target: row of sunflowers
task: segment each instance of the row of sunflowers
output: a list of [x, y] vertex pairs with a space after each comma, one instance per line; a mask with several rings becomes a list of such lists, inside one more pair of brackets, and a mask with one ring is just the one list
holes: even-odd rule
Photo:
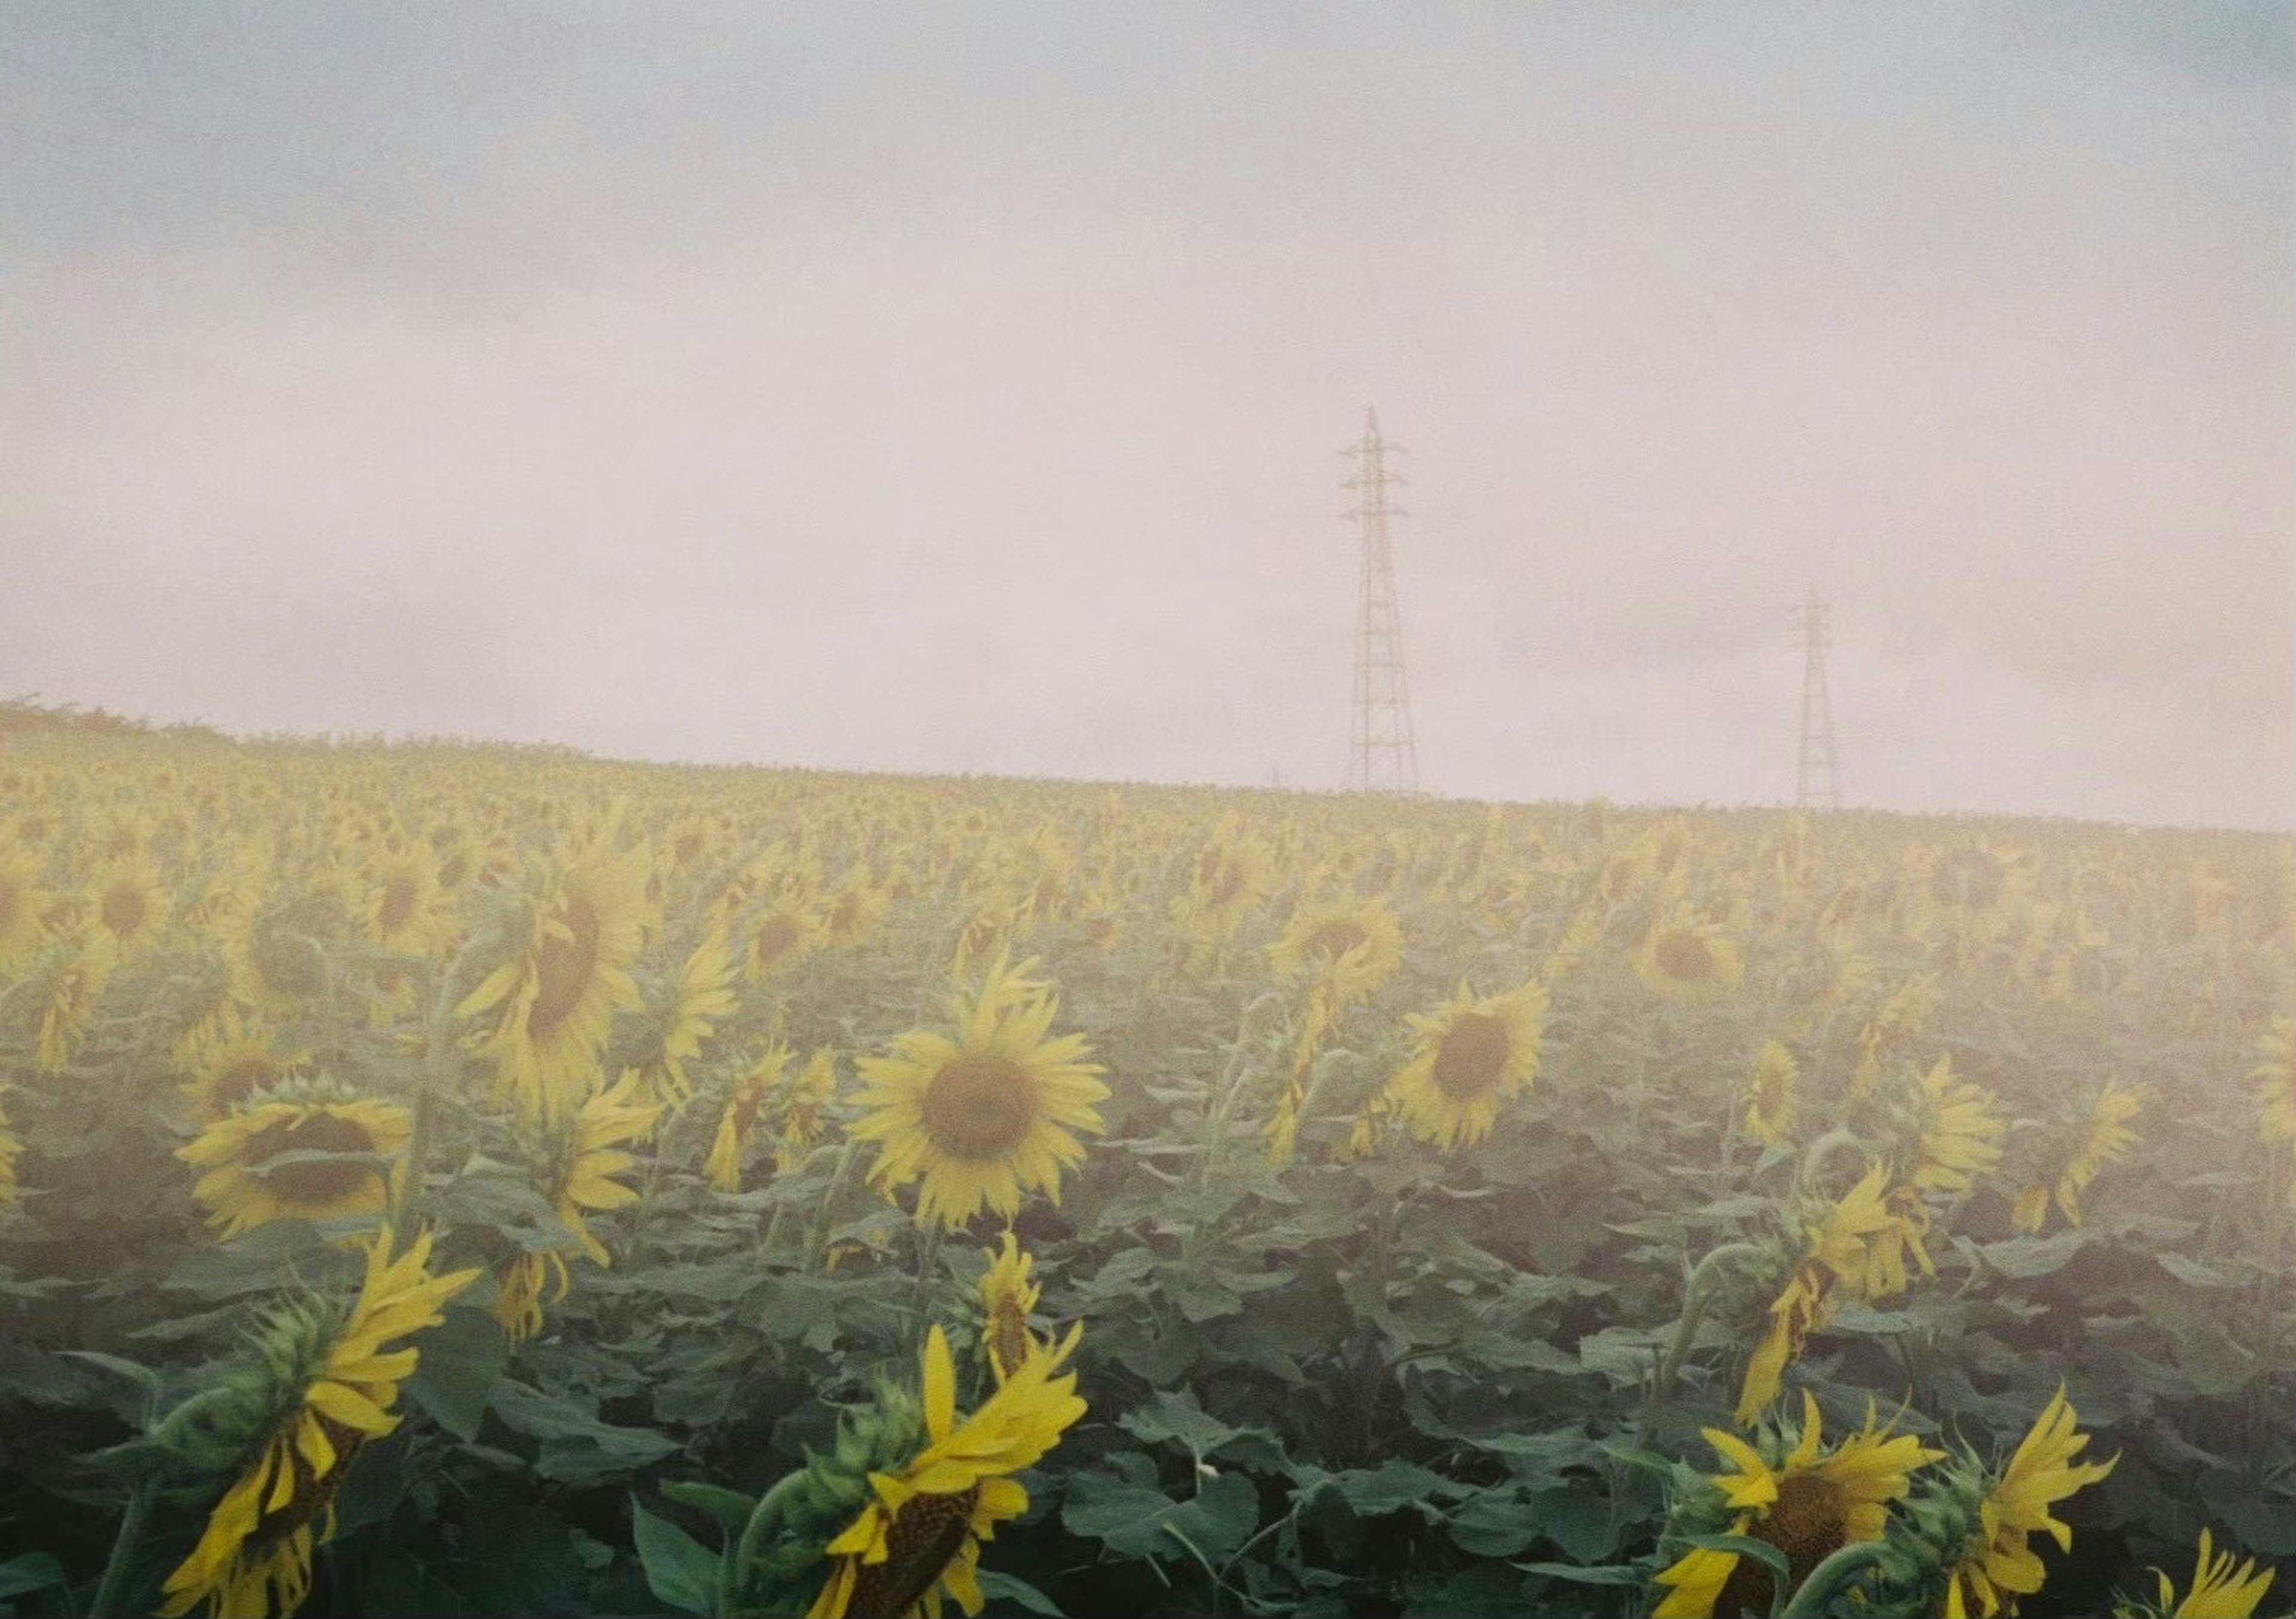
[[981, 1612], [1349, 1615], [1480, 1613], [2244, 1615], [2263, 1613], [2296, 1546], [2296, 845], [2260, 835], [1840, 814], [1652, 811], [619, 765], [558, 753], [44, 735], [0, 756], [0, 1608], [29, 1614], [699, 1613], [827, 1618]]

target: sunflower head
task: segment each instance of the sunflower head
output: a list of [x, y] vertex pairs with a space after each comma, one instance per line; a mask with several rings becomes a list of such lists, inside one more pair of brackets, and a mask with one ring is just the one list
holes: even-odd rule
[[1414, 1059], [1389, 1082], [1388, 1099], [1413, 1135], [1447, 1150], [1475, 1142], [1489, 1132], [1505, 1100], [1529, 1086], [1537, 1069], [1548, 993], [1535, 979], [1497, 996], [1478, 997], [1464, 983], [1450, 1001], [1429, 1015], [1411, 1014], [1407, 1019], [1418, 1036]]
[[201, 1173], [193, 1192], [226, 1239], [275, 1219], [334, 1220], [381, 1214], [412, 1131], [407, 1112], [396, 1103], [358, 1095], [322, 1078], [264, 1093], [210, 1124], [176, 1155]]
[[1095, 1105], [1109, 1094], [1081, 1034], [1050, 1035], [1058, 1004], [1048, 990], [1018, 988], [1026, 979], [998, 959], [975, 990], [955, 997], [954, 1031], [916, 1030], [897, 1038], [890, 1056], [860, 1059], [862, 1116], [851, 1127], [855, 1139], [880, 1143], [871, 1179], [887, 1191], [920, 1180], [918, 1218], [956, 1227], [987, 1207], [1008, 1220], [1018, 1212], [1021, 1193], [1040, 1189], [1057, 1202], [1061, 1171], [1081, 1162], [1085, 1151], [1072, 1131], [1099, 1132], [1103, 1126]]
[[2125, 1595], [2119, 1597], [2113, 1610], [2114, 1619], [2251, 1619], [2276, 1581], [2276, 1571], [2267, 1566], [2259, 1572], [2252, 1559], [2240, 1559], [2235, 1549], [2217, 1550], [2209, 1527], [2200, 1532], [2194, 1570], [2189, 1585], [2181, 1601], [2169, 1574], [2155, 1568], [2157, 1601]]
[[1767, 1147], [1779, 1144], [1792, 1130], [1796, 1116], [1795, 1083], [1800, 1067], [1792, 1051], [1778, 1040], [1767, 1041], [1758, 1055], [1744, 1092], [1745, 1123], [1749, 1135]]
[[1397, 969], [1402, 961], [1402, 931], [1395, 915], [1381, 899], [1339, 899], [1301, 906], [1267, 953], [1272, 969], [1281, 977], [1308, 981], [1322, 986], [1335, 1005], [1344, 1006], [1371, 995]]
[[1800, 1426], [1763, 1426], [1750, 1441], [1719, 1429], [1704, 1429], [1705, 1437], [1732, 1470], [1698, 1480], [1679, 1529], [1670, 1518], [1668, 1535], [1680, 1553], [1655, 1579], [1669, 1593], [1655, 1610], [1654, 1619], [1702, 1619], [1770, 1608], [1774, 1581], [1766, 1565], [1726, 1551], [1681, 1545], [1685, 1534], [1727, 1533], [1751, 1536], [1777, 1549], [1788, 1561], [1791, 1585], [1799, 1585], [1823, 1559], [1847, 1544], [1882, 1539], [1890, 1504], [1906, 1494], [1911, 1474], [1944, 1455], [1877, 1423], [1870, 1402], [1863, 1427], [1829, 1447], [1823, 1443], [1821, 1419], [1814, 1398], [1805, 1390]]
[[1636, 970], [1645, 985], [1660, 994], [1679, 1002], [1693, 1002], [1714, 1000], [1734, 990], [1743, 978], [1742, 947], [1718, 925], [1680, 909], [1655, 919], [1633, 958]]
[[988, 1255], [989, 1263], [980, 1280], [983, 1322], [981, 1339], [984, 1353], [999, 1384], [1003, 1382], [1041, 1346], [1028, 1324], [1041, 1295], [1041, 1286], [1032, 1279], [1032, 1257], [1021, 1248], [1013, 1231], [1004, 1232], [1000, 1247]]

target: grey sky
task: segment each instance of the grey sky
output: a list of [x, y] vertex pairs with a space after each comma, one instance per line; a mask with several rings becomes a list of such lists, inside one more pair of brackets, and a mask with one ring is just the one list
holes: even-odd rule
[[644, 756], [1329, 785], [1344, 763], [1354, 573], [1339, 456], [1369, 403], [1409, 451], [1398, 566], [1424, 780], [1452, 793], [1725, 802], [1790, 797], [1800, 665], [1787, 611], [1813, 582], [1836, 603], [1835, 704], [1849, 798], [1882, 805], [2282, 826], [2296, 822], [2296, 321], [2292, 321], [2291, 13], [2278, 4], [1307, 6], [98, 4], [20, 0], [0, 13], [0, 688], [242, 728], [434, 730], [546, 739]]

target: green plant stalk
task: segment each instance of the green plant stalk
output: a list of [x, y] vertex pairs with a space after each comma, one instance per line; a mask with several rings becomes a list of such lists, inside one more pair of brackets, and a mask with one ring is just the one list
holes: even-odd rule
[[1240, 1018], [1236, 1039], [1220, 1082], [1220, 1093], [1211, 1111], [1204, 1153], [1198, 1163], [1197, 1189], [1200, 1194], [1208, 1189], [1224, 1152], [1236, 1105], [1243, 1087], [1242, 1080], [1248, 1055], [1256, 1041], [1258, 1020], [1264, 1008], [1283, 999], [1279, 992], [1269, 991], [1248, 1005]]
[[159, 1487], [156, 1469], [139, 1480], [129, 1496], [88, 1612], [90, 1619], [117, 1619], [126, 1612], [121, 1605], [149, 1522]]
[[411, 1243], [413, 1218], [422, 1198], [437, 1097], [449, 1075], [452, 1060], [454, 989], [474, 945], [466, 942], [435, 985], [427, 1027], [424, 1061], [412, 1110], [409, 1137], [391, 1209], [390, 1224], [394, 1258]]
[[1844, 1147], [1864, 1150], [1865, 1143], [1856, 1133], [1845, 1128], [1838, 1128], [1815, 1140], [1805, 1151], [1798, 1177], [1798, 1183], [1804, 1187], [1817, 1187], [1823, 1172], [1834, 1156]]
[[734, 1611], [738, 1600], [747, 1597], [754, 1566], [764, 1554], [770, 1536], [780, 1525], [790, 1501], [805, 1482], [806, 1472], [801, 1468], [783, 1477], [759, 1500], [744, 1525], [730, 1561], [721, 1568], [715, 1612], [722, 1616]]
[[845, 1189], [859, 1151], [860, 1141], [849, 1136], [841, 1150], [835, 1170], [808, 1231], [804, 1270], [810, 1274], [820, 1266], [827, 1239], [832, 1210]]
[[1815, 1567], [1780, 1611], [1782, 1619], [1820, 1619], [1841, 1610], [1834, 1605], [1854, 1582], [1882, 1564], [1890, 1554], [1886, 1541], [1856, 1542], [1835, 1550]]
[[1726, 1264], [1739, 1258], [1755, 1256], [1764, 1251], [1760, 1244], [1740, 1242], [1724, 1245], [1710, 1251], [1691, 1271], [1686, 1284], [1683, 1312], [1677, 1331], [1658, 1368], [1650, 1402], [1653, 1407], [1670, 1395], [1680, 1369], [1711, 1302], [1713, 1291]]
[[916, 1319], [917, 1346], [921, 1349], [929, 1329], [931, 1295], [940, 1249], [946, 1234], [946, 1225], [936, 1217], [925, 1227], [920, 1247], [915, 1288], [912, 1303], [912, 1312]]

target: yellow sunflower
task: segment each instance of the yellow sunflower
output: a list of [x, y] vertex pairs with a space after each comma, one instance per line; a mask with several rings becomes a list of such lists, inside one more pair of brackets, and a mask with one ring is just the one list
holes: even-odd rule
[[825, 1545], [831, 1569], [806, 1619], [894, 1619], [914, 1613], [939, 1619], [944, 1593], [972, 1616], [985, 1605], [976, 1575], [981, 1541], [993, 1538], [996, 1525], [1026, 1510], [1028, 1494], [1013, 1476], [1037, 1462], [1086, 1410], [1072, 1373], [1057, 1375], [1080, 1336], [1075, 1329], [1060, 1345], [1029, 1355], [973, 1413], [958, 1422], [955, 1407], [955, 1367], [944, 1334], [937, 1324], [930, 1330], [921, 1361], [926, 1444], [900, 1468], [870, 1473], [871, 1497], [846, 1529]]
[[1033, 1259], [1019, 1246], [1015, 1235], [1009, 1230], [1003, 1234], [1000, 1247], [988, 1255], [989, 1263], [980, 1280], [984, 1327], [981, 1345], [999, 1385], [1005, 1380], [1043, 1346], [1029, 1329], [1029, 1320], [1038, 1302], [1042, 1288], [1032, 1278]]
[[1800, 1068], [1792, 1051], [1778, 1040], [1767, 1041], [1758, 1056], [1744, 1093], [1746, 1127], [1750, 1135], [1766, 1147], [1777, 1145], [1792, 1132], [1797, 1113], [1795, 1088]]
[[48, 898], [37, 886], [39, 867], [29, 852], [12, 843], [0, 843], [0, 972], [13, 967], [37, 950], [45, 938], [40, 920]]
[[823, 941], [822, 927], [807, 896], [786, 890], [761, 916], [750, 935], [745, 953], [747, 976], [752, 983], [788, 969], [819, 948]]
[[[649, 1134], [661, 1112], [660, 1105], [644, 1100], [637, 1072], [627, 1069], [616, 1085], [588, 1099], [576, 1115], [545, 1121], [527, 1137], [534, 1184], [586, 1255], [603, 1268], [611, 1265], [611, 1254], [588, 1227], [587, 1215], [623, 1207], [637, 1200], [640, 1193], [615, 1178], [636, 1167], [636, 1158], [619, 1145]], [[545, 1305], [564, 1296], [571, 1283], [564, 1255], [556, 1249], [523, 1249], [496, 1264], [494, 1314], [512, 1343], [526, 1342], [542, 1329]]]
[[1017, 997], [1007, 985], [1008, 969], [1000, 957], [973, 995], [955, 998], [955, 1035], [918, 1029], [896, 1039], [891, 1056], [860, 1059], [862, 1117], [852, 1125], [853, 1138], [881, 1144], [870, 1178], [884, 1190], [922, 1179], [917, 1217], [955, 1227], [986, 1206], [1010, 1221], [1024, 1191], [1041, 1189], [1057, 1204], [1061, 1170], [1081, 1163], [1085, 1149], [1070, 1131], [1100, 1132], [1103, 1126], [1095, 1105], [1110, 1094], [1080, 1034], [1047, 1038], [1058, 1003], [1049, 991]]
[[2289, 1192], [2290, 1206], [2296, 1206], [2296, 1018], [2276, 1014], [2266, 1034], [2259, 1037], [2257, 1048], [2261, 1059], [2249, 1075], [2256, 1083], [2259, 1133], [2266, 1141], [2287, 1141], [2292, 1157]]
[[618, 856], [594, 852], [577, 856], [556, 871], [532, 871], [523, 900], [525, 920], [513, 951], [455, 1009], [458, 1018], [496, 1012], [496, 1025], [482, 1048], [496, 1058], [500, 1083], [529, 1120], [566, 1113], [591, 1083], [616, 1012], [636, 1010], [643, 1003], [628, 969], [642, 949], [648, 924], [644, 891], [649, 857], [643, 844]]
[[2124, 1156], [2139, 1137], [2128, 1124], [2143, 1108], [2142, 1091], [2108, 1083], [2088, 1106], [2061, 1158], [2017, 1196], [2013, 1211], [2013, 1226], [2022, 1232], [2038, 1234], [2044, 1226], [2051, 1198], [2070, 1227], [2082, 1224], [2081, 1196], [2103, 1167]]
[[1801, 1248], [1767, 1311], [1769, 1327], [1750, 1359], [1734, 1418], [1740, 1426], [1750, 1426], [1776, 1400], [1785, 1367], [1798, 1358], [1810, 1333], [1821, 1328], [1833, 1313], [1836, 1284], [1859, 1287], [1869, 1268], [1867, 1243], [1893, 1222], [1886, 1198], [1888, 1165], [1876, 1163], [1849, 1192], [1824, 1207], [1816, 1219], [1799, 1222]]
[[36, 1072], [50, 1075], [63, 1074], [84, 1039], [119, 960], [111, 936], [98, 928], [50, 946], [34, 986], [39, 993], [35, 1003], [39, 1007], [34, 1059]]
[[742, 1165], [760, 1117], [770, 1097], [782, 1083], [792, 1053], [786, 1044], [777, 1040], [735, 1079], [724, 1104], [704, 1168], [706, 1177], [713, 1189], [730, 1193], [740, 1192]]
[[2002, 1472], [1995, 1479], [1981, 1505], [1981, 1526], [1948, 1572], [1945, 1619], [1988, 1619], [2005, 1611], [2014, 1613], [2018, 1599], [2039, 1592], [2046, 1572], [2040, 1558], [2027, 1543], [2031, 1533], [2046, 1531], [2063, 1553], [2071, 1552], [2072, 1529], [2051, 1514], [2054, 1505], [2111, 1475], [2119, 1456], [2100, 1463], [2077, 1463], [2074, 1460], [2088, 1444], [2088, 1436], [2076, 1431], [2078, 1418], [2061, 1386]]
[[1270, 965], [1279, 977], [1312, 982], [1325, 987], [1334, 1011], [1371, 995], [1398, 969], [1402, 960], [1402, 931], [1392, 912], [1377, 897], [1357, 900], [1343, 897], [1300, 907], [1268, 953]]
[[1417, 1049], [1411, 1061], [1390, 1081], [1386, 1093], [1416, 1138], [1446, 1150], [1479, 1142], [1491, 1129], [1505, 1101], [1529, 1087], [1537, 1071], [1548, 995], [1545, 986], [1531, 979], [1502, 995], [1479, 998], [1464, 985], [1432, 1015], [1407, 1014], [1406, 1020], [1417, 1033]]
[[90, 891], [94, 920], [111, 937], [120, 960], [128, 961], [155, 943], [168, 920], [168, 897], [156, 871], [146, 863], [119, 863], [95, 879]]
[[381, 1214], [390, 1195], [384, 1163], [402, 1154], [412, 1132], [408, 1115], [397, 1104], [369, 1098], [352, 1100], [265, 1100], [214, 1121], [176, 1156], [202, 1173], [193, 1191], [226, 1239], [275, 1219], [327, 1220]]
[[1636, 971], [1648, 987], [1669, 999], [1685, 1002], [1708, 1002], [1736, 990], [1742, 978], [1742, 957], [1740, 946], [1718, 925], [1679, 911], [1670, 917], [1654, 920], [1632, 959]]
[[381, 853], [366, 870], [367, 892], [363, 913], [368, 937], [383, 950], [412, 955], [427, 955], [444, 949], [455, 934], [453, 898], [440, 877], [438, 853], [428, 841], [413, 840]]
[[825, 1108], [836, 1099], [839, 1083], [835, 1051], [826, 1047], [815, 1050], [779, 1104], [774, 1158], [775, 1173], [787, 1173], [797, 1167], [824, 1133]]
[[[1759, 1539], [1786, 1555], [1791, 1591], [1821, 1562], [1846, 1544], [1882, 1539], [1890, 1503], [1906, 1496], [1914, 1470], [1943, 1458], [1944, 1452], [1924, 1448], [1916, 1437], [1877, 1427], [1870, 1403], [1864, 1427], [1829, 1449], [1822, 1449], [1821, 1419], [1814, 1398], [1804, 1390], [1802, 1422], [1789, 1450], [1783, 1435], [1759, 1435], [1762, 1449], [1719, 1428], [1702, 1430], [1710, 1445], [1737, 1471], [1714, 1476], [1710, 1483], [1733, 1517], [1727, 1533]], [[1773, 1577], [1763, 1564], [1722, 1549], [1693, 1546], [1653, 1578], [1668, 1593], [1654, 1609], [1652, 1619], [1717, 1619], [1715, 1615], [1770, 1611]]]
[[851, 947], [867, 937], [875, 928], [889, 903], [885, 893], [873, 883], [865, 868], [849, 874], [828, 899], [819, 921], [824, 942], [833, 947]]
[[2194, 1576], [2181, 1601], [2167, 1573], [2155, 1569], [2158, 1594], [2157, 1605], [2127, 1600], [2115, 1607], [2115, 1619], [2251, 1619], [2274, 1583], [2276, 1572], [2267, 1567], [2259, 1571], [2252, 1559], [2237, 1561], [2234, 1550], [2216, 1551], [2209, 1527], [2201, 1530]]
[[231, 1113], [252, 1095], [296, 1076], [311, 1063], [308, 1050], [282, 1048], [276, 1029], [258, 1013], [243, 1019], [237, 1004], [226, 1002], [214, 1016], [202, 1021], [176, 1047], [172, 1059], [184, 1094], [199, 1123], [211, 1123]]
[[367, 1245], [363, 1285], [347, 1313], [328, 1310], [316, 1301], [274, 1314], [259, 1339], [274, 1384], [266, 1391], [278, 1415], [267, 1431], [256, 1435], [238, 1476], [212, 1510], [199, 1542], [166, 1581], [160, 1615], [174, 1619], [203, 1604], [214, 1619], [291, 1614], [308, 1593], [312, 1548], [332, 1533], [334, 1501], [349, 1467], [363, 1445], [393, 1432], [400, 1419], [391, 1412], [400, 1384], [415, 1370], [420, 1352], [390, 1344], [441, 1322], [443, 1306], [479, 1275], [473, 1269], [432, 1277], [427, 1272], [431, 1238], [422, 1233], [395, 1260], [388, 1228]]
[[738, 1009], [735, 962], [722, 932], [713, 930], [693, 951], [679, 969], [662, 985], [656, 1004], [649, 1007], [648, 1047], [635, 1062], [648, 1096], [674, 1111], [682, 1108], [693, 1093], [685, 1064], [698, 1055], [702, 1043], [713, 1034], [717, 1020], [731, 1017]]

